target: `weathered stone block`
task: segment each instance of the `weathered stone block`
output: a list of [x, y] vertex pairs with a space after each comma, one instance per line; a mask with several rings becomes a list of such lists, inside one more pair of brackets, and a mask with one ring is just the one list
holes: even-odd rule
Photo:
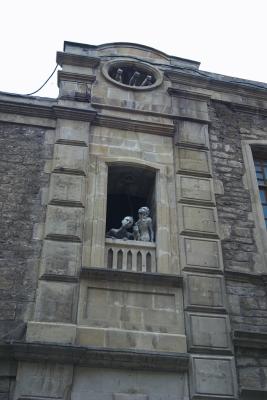
[[192, 177], [176, 175], [176, 181], [177, 179], [178, 200], [190, 202], [198, 202], [211, 203], [215, 203], [214, 193], [213, 189], [212, 180], [210, 179]]
[[192, 361], [192, 374], [191, 387], [192, 397], [195, 398], [209, 396], [222, 396], [222, 398], [235, 398], [236, 394], [236, 381], [234, 369], [234, 361], [232, 357], [224, 358], [220, 358], [200, 356], [193, 356]]
[[[95, 326], [118, 328], [128, 330], [135, 330], [168, 333], [184, 333], [183, 319], [181, 311], [182, 306], [180, 296], [175, 290], [170, 294], [157, 293], [155, 289], [150, 291], [142, 289], [132, 288], [126, 287], [120, 289], [113, 284], [111, 288], [99, 287], [87, 287], [87, 290], [82, 290], [80, 294], [81, 297], [79, 315], [79, 324], [92, 327]], [[161, 300], [163, 301], [161, 306]]]
[[43, 245], [42, 258], [41, 257], [40, 271], [41, 275], [46, 274], [67, 275], [74, 276], [76, 275], [81, 264], [81, 244], [77, 243], [63, 242], [59, 241], [45, 240]]
[[69, 324], [55, 323], [42, 322], [28, 321], [27, 326], [26, 341], [31, 342], [45, 342], [65, 344], [74, 344], [76, 337], [76, 325]]
[[35, 316], [35, 320], [40, 321], [49, 322], [53, 322], [72, 323], [74, 318], [75, 292], [76, 285], [72, 283], [52, 282], [43, 282], [45, 281], [39, 283], [38, 294], [36, 305]]
[[181, 259], [182, 267], [187, 269], [202, 268], [202, 269], [206, 268], [214, 270], [221, 270], [223, 265], [222, 261], [222, 257], [220, 245], [219, 241], [213, 240], [181, 237], [180, 243], [181, 251]]
[[[189, 400], [187, 377], [186, 373], [156, 371], [136, 370], [129, 370], [125, 368], [121, 369], [77, 367], [75, 370], [72, 394], [72, 400], [82, 400], [86, 399], [103, 400], [119, 400], [114, 398], [114, 394], [124, 394], [129, 396], [135, 396], [146, 395], [149, 400], [160, 400], [164, 399], [173, 400]], [[140, 398], [134, 397], [134, 399], [142, 400]]]
[[185, 314], [187, 318], [188, 336], [188, 341], [189, 347], [191, 351], [205, 350], [210, 349], [222, 351], [228, 350], [229, 351], [231, 350], [230, 329], [230, 325], [227, 316], [223, 315], [213, 315], [190, 313]]
[[15, 392], [14, 399], [18, 399], [22, 397], [45, 398], [55, 398], [68, 399], [70, 395], [70, 390], [72, 382], [73, 372], [73, 367], [65, 364], [52, 364], [44, 362], [44, 363], [21, 362], [18, 369], [16, 389]]
[[212, 308], [225, 309], [225, 291], [224, 286], [223, 277], [217, 276], [194, 274], [185, 274], [184, 278], [185, 284], [184, 283], [185, 293], [185, 308]]
[[57, 125], [56, 136], [56, 141], [57, 143], [66, 142], [76, 142], [80, 144], [83, 144], [88, 145], [89, 139], [89, 129], [90, 125], [89, 122], [77, 121], [72, 120], [58, 119]]
[[85, 175], [87, 171], [87, 163], [88, 149], [87, 147], [56, 144], [54, 149], [53, 170], [56, 171], [62, 172], [66, 171], [78, 174]]
[[180, 219], [178, 220], [180, 228], [180, 234], [194, 234], [200, 236], [218, 236], [217, 229], [217, 219], [216, 210], [213, 208], [209, 208], [201, 207], [186, 205], [179, 205], [180, 211], [179, 216], [180, 214]]
[[122, 393], [114, 393], [113, 395], [113, 399], [116, 400], [147, 400], [150, 398], [145, 394], [140, 394]]
[[81, 241], [82, 237], [83, 229], [83, 221], [84, 209], [76, 207], [72, 207], [56, 206], [50, 205], [47, 209], [46, 223], [45, 228], [45, 237], [50, 238], [56, 238], [60, 237], [65, 238], [65, 240]]
[[82, 176], [63, 174], [55, 173], [51, 175], [49, 195], [49, 204], [58, 204], [73, 205], [84, 206], [85, 198], [85, 178]]
[[211, 175], [210, 158], [208, 151], [188, 149], [184, 148], [176, 148], [175, 151], [176, 156], [176, 160], [177, 172], [189, 172], [194, 174], [205, 175]]
[[181, 143], [186, 144], [207, 147], [208, 149], [209, 145], [208, 130], [208, 125], [189, 121], [179, 121], [179, 125], [177, 134], [175, 138], [175, 144]]

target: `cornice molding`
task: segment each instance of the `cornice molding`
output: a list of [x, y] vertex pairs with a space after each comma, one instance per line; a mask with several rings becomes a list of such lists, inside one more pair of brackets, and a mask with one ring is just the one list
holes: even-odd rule
[[192, 91], [183, 90], [175, 88], [169, 87], [167, 90], [170, 95], [176, 97], [189, 99], [197, 101], [209, 101], [209, 100], [211, 96], [196, 92]]
[[58, 105], [53, 107], [54, 114], [56, 118], [68, 119], [72, 120], [76, 120], [88, 122], [92, 122], [95, 118], [97, 114], [97, 112], [93, 110], [85, 109], [74, 108], [59, 106]]
[[248, 388], [241, 388], [240, 395], [240, 399], [243, 400], [252, 400], [250, 399], [257, 400], [266, 400], [267, 398], [267, 390], [263, 390]]
[[73, 108], [65, 107], [57, 105], [45, 106], [29, 103], [27, 104], [18, 102], [14, 102], [0, 101], [0, 112], [6, 113], [23, 115], [32, 117], [36, 117], [54, 119], [58, 118], [74, 120], [85, 121], [89, 122], [93, 121], [97, 113], [96, 111], [87, 109]]
[[106, 268], [102, 268], [82, 267], [80, 274], [81, 279], [92, 279], [113, 281], [137, 283], [155, 285], [159, 285], [175, 287], [181, 287], [183, 283], [183, 277], [179, 275], [175, 275], [158, 273], [145, 273], [116, 270], [111, 270]]
[[253, 273], [236, 271], [232, 270], [225, 270], [224, 272], [225, 278], [229, 280], [241, 282], [258, 284], [259, 285], [266, 285], [267, 283], [267, 274], [261, 274], [263, 273], [257, 274]]
[[188, 353], [171, 353], [128, 350], [88, 347], [42, 343], [13, 342], [12, 344], [4, 344], [0, 345], [0, 359], [10, 359], [20, 361], [40, 362], [41, 361], [61, 363], [62, 364], [66, 363], [81, 366], [88, 366], [108, 368], [117, 368], [141, 370], [166, 371], [187, 371], [189, 367], [189, 361], [190, 357]]
[[99, 126], [114, 128], [124, 130], [128, 130], [136, 132], [150, 133], [153, 134], [169, 136], [173, 136], [176, 127], [172, 124], [163, 124], [148, 122], [137, 120], [132, 120], [124, 118], [109, 116], [98, 114], [94, 122], [94, 125]]
[[240, 347], [246, 348], [250, 348], [267, 349], [267, 332], [265, 333], [254, 332], [248, 331], [238, 330], [234, 330], [233, 333], [233, 339], [235, 346]]
[[58, 71], [58, 86], [60, 82], [61, 81], [80, 82], [84, 83], [88, 83], [92, 84], [96, 79], [96, 76], [92, 75], [82, 74], [74, 73], [72, 72]]
[[[207, 76], [196, 76], [195, 73], [201, 73], [201, 71], [194, 72], [191, 74], [186, 74], [179, 71], [167, 70], [164, 74], [169, 78], [172, 83], [183, 84], [191, 86], [195, 86], [204, 89], [221, 92], [237, 94], [254, 97], [267, 100], [267, 89], [264, 85], [257, 87], [257, 82], [254, 83], [249, 81], [248, 80], [247, 84], [245, 79], [244, 82], [231, 82], [211, 76], [213, 75]], [[249, 84], [254, 87], [248, 87]]]
[[97, 67], [100, 63], [100, 59], [96, 57], [93, 57], [78, 55], [70, 53], [61, 52], [57, 52], [56, 60], [59, 65], [61, 66], [65, 64], [65, 65], [69, 65], [85, 67], [89, 67], [93, 68]]

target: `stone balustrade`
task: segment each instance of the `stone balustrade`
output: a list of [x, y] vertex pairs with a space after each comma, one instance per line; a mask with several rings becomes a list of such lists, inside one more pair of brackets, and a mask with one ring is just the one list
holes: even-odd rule
[[156, 245], [155, 243], [130, 240], [109, 239], [107, 238], [105, 242], [105, 265], [110, 269], [122, 270], [126, 270], [136, 272], [156, 272]]

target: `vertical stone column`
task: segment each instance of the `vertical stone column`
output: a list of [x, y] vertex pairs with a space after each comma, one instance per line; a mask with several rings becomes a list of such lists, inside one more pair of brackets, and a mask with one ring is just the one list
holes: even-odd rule
[[208, 124], [185, 121], [180, 121], [175, 139], [177, 196], [178, 206], [178, 222], [180, 237], [180, 256], [184, 279], [185, 310], [188, 350], [192, 354], [190, 379], [191, 398], [219, 399], [234, 398], [236, 394], [236, 380], [229, 320], [226, 306], [221, 249], [218, 231], [218, 225], [210, 158], [208, 131]]
[[[81, 265], [82, 248], [84, 224], [84, 212], [86, 189], [86, 180], [89, 158], [89, 133], [91, 114], [84, 116], [82, 121], [73, 119], [77, 116], [72, 112], [72, 119], [61, 118], [59, 106], [59, 117], [57, 121], [54, 151], [48, 197], [46, 220], [44, 230], [44, 240], [39, 275], [39, 282], [34, 319], [28, 324], [27, 341], [36, 340], [36, 336], [42, 341], [59, 341], [63, 343], [73, 343], [75, 339], [75, 325], [77, 309], [77, 288], [78, 276]], [[63, 323], [65, 325], [62, 332], [59, 325]]]

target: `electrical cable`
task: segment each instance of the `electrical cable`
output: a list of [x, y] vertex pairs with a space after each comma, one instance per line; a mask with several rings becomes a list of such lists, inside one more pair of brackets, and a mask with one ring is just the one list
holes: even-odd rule
[[34, 94], [40, 91], [47, 83], [52, 77], [56, 71], [59, 65], [60, 64], [56, 64], [56, 66], [51, 74], [41, 87], [35, 91], [31, 93], [25, 94], [25, 96], [29, 96]]

